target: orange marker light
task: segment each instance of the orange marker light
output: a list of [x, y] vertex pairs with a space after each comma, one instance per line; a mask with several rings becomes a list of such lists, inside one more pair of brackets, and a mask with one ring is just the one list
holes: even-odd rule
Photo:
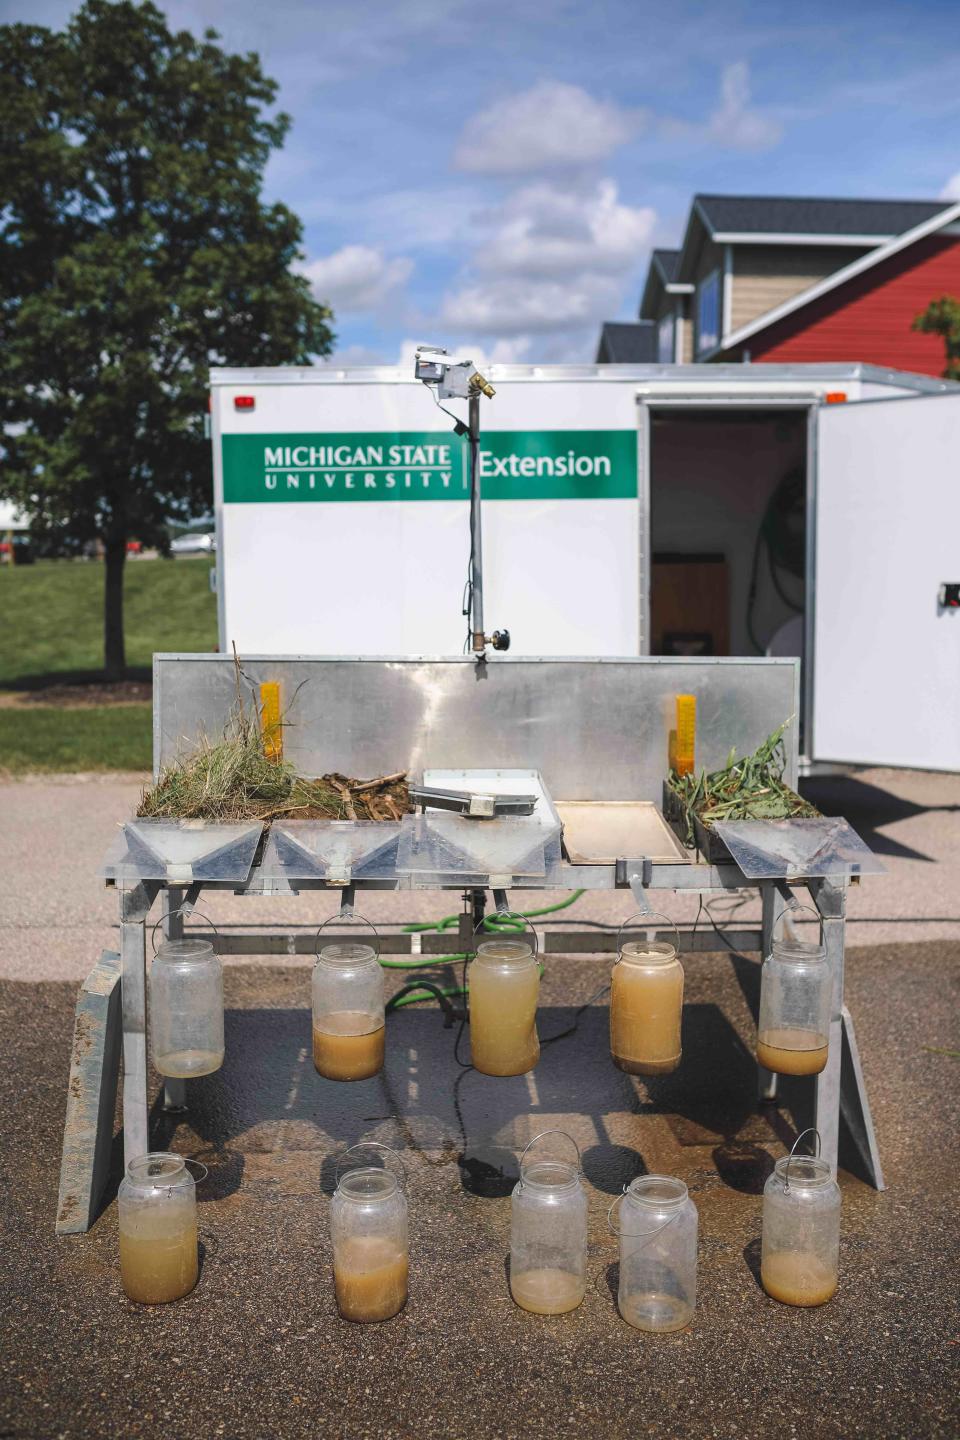
[[824, 399], [826, 404], [833, 404], [844, 403], [848, 400], [846, 392], [838, 391], [826, 392]]

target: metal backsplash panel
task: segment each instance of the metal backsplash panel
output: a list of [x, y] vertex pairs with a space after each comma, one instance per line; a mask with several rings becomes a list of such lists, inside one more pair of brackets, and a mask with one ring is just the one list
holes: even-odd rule
[[[723, 765], [731, 747], [747, 754], [798, 709], [798, 661], [787, 659], [683, 659], [652, 657], [613, 659], [492, 658], [480, 667], [472, 658], [330, 658], [241, 656], [241, 694], [251, 705], [262, 681], [279, 681], [285, 718], [284, 757], [305, 775], [337, 771], [360, 778], [429, 767], [532, 767], [538, 769], [557, 800], [660, 800], [677, 692], [697, 696], [697, 767]], [[214, 739], [222, 733], [237, 702], [237, 675], [230, 655], [155, 655], [154, 660], [154, 772], [191, 749], [202, 733]], [[787, 732], [789, 784], [797, 784], [798, 735], [796, 718]]]

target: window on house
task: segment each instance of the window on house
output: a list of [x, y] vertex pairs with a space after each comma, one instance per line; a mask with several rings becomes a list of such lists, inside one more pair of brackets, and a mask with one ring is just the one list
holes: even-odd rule
[[674, 359], [674, 327], [675, 323], [673, 314], [668, 314], [661, 319], [658, 326], [658, 362], [663, 363], [672, 363]]
[[698, 287], [697, 294], [697, 353], [701, 354], [716, 347], [720, 338], [720, 271], [716, 270], [705, 277]]

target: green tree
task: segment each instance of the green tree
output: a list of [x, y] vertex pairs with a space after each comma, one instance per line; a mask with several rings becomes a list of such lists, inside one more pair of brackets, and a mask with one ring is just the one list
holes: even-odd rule
[[944, 339], [946, 351], [946, 364], [942, 375], [947, 379], [960, 380], [960, 301], [950, 296], [944, 296], [932, 302], [913, 322], [912, 330], [940, 335]]
[[209, 509], [212, 494], [209, 443], [204, 438], [208, 365], [306, 364], [331, 349], [330, 312], [311, 298], [307, 281], [292, 268], [301, 257], [301, 223], [287, 207], [262, 201], [263, 171], [272, 149], [282, 144], [290, 119], [271, 110], [278, 87], [263, 74], [257, 55], [230, 55], [218, 46], [216, 31], [172, 33], [152, 2], [88, 0], [60, 33], [23, 23], [0, 26], [0, 493], [27, 509], [39, 530], [60, 532], [76, 544], [99, 538], [105, 547], [105, 669], [113, 678], [124, 673], [123, 569], [128, 539], [164, 546], [169, 522]]

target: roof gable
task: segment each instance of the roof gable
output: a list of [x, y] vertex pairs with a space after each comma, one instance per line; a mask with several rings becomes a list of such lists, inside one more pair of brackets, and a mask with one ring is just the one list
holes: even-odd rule
[[873, 238], [879, 242], [913, 229], [949, 208], [949, 201], [865, 199], [838, 199], [810, 197], [731, 196], [699, 194], [694, 197], [694, 207], [698, 207], [709, 232], [716, 236], [727, 234], [788, 236]]
[[673, 282], [676, 278], [680, 255], [680, 251], [676, 249], [655, 248], [652, 252], [651, 263], [657, 267], [665, 285]]
[[597, 363], [648, 363], [656, 361], [656, 327], [651, 320], [635, 322], [605, 322], [602, 327], [597, 356]]

